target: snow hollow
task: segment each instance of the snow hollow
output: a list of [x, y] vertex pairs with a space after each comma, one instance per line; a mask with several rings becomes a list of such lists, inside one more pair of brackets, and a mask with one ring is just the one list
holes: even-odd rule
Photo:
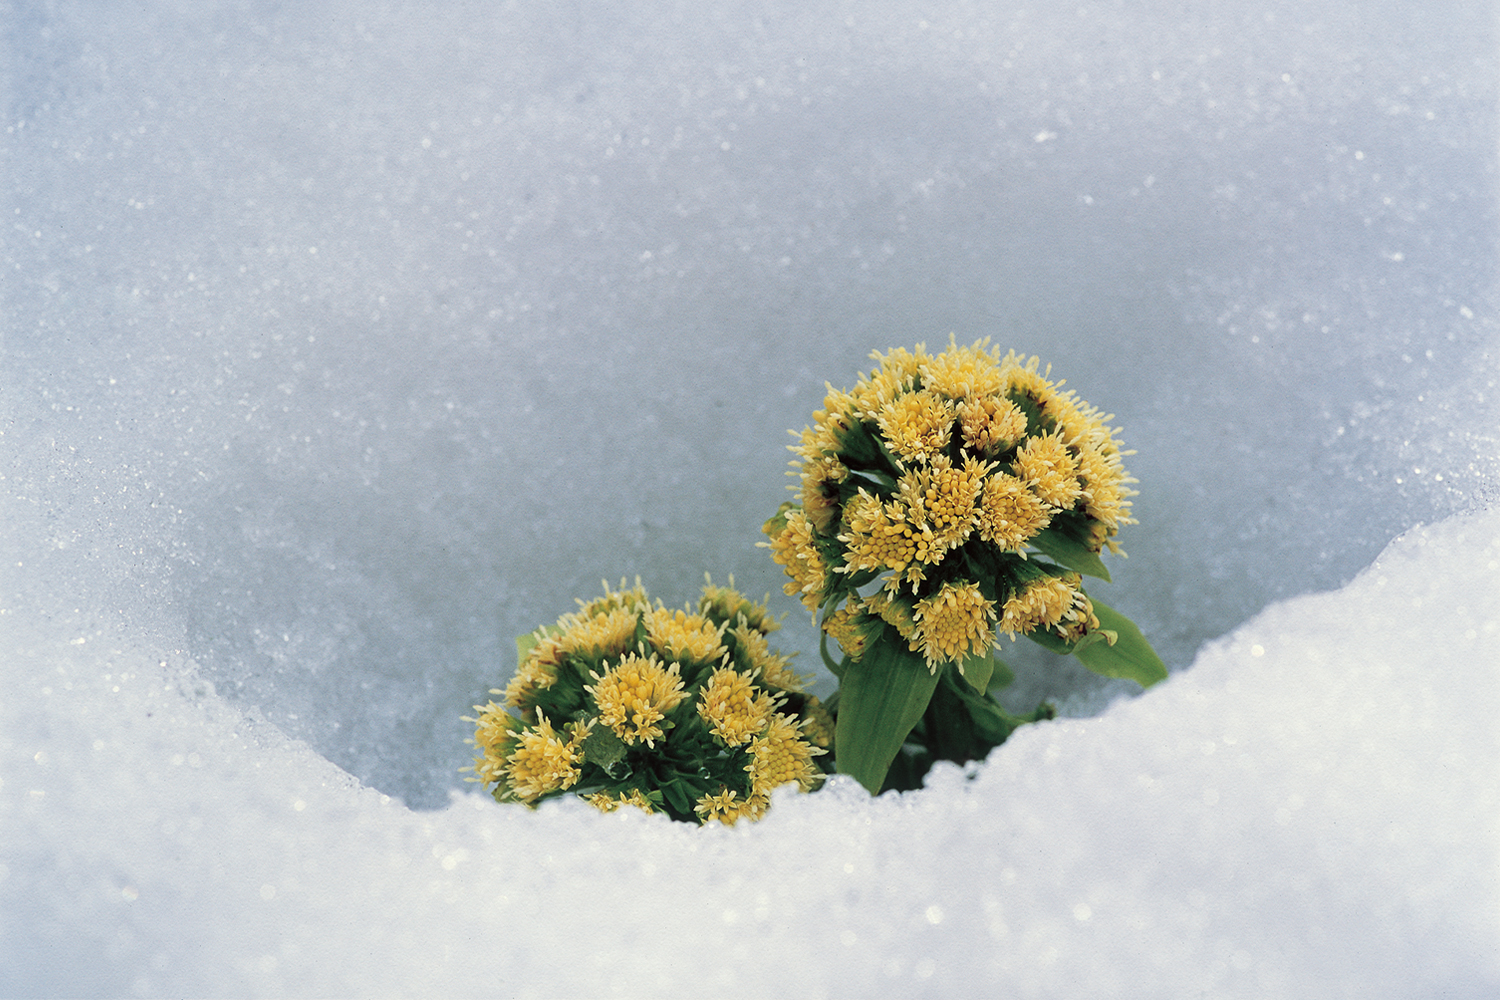
[[[0, 994], [13, 995], [973, 996], [1484, 997], [1500, 992], [1500, 328], [1497, 324], [1497, 36], [1492, 6], [1457, 3], [827, 3], [646, 4], [0, 3]], [[1116, 414], [1141, 491], [1106, 598], [1143, 626], [1175, 673], [1146, 696], [1017, 647], [1018, 699], [1054, 698], [1062, 711], [968, 769], [940, 768], [923, 791], [873, 800], [849, 783], [778, 801], [764, 823], [702, 830], [571, 803], [503, 809], [463, 784], [465, 713], [514, 668], [514, 639], [624, 575], [679, 604], [712, 572], [788, 614], [779, 644], [814, 665], [816, 636], [756, 541], [785, 492], [786, 446], [832, 384], [850, 385], [876, 350], [950, 335], [1040, 355], [1086, 399]]]

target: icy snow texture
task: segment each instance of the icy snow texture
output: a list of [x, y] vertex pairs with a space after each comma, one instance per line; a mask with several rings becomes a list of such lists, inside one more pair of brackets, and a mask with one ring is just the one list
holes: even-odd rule
[[[1493, 10], [1483, 4], [0, 4], [0, 992], [936, 993], [990, 995], [1484, 995], [1497, 989], [1496, 515], [1475, 513], [1497, 498], [1496, 50]], [[512, 637], [572, 607], [600, 578], [636, 574], [673, 602], [695, 594], [704, 570], [777, 595], [784, 647], [812, 651], [812, 633], [780, 595], [755, 527], [784, 496], [787, 427], [802, 427], [826, 380], [846, 386], [876, 347], [987, 336], [1042, 356], [1087, 399], [1116, 413], [1141, 483], [1140, 521], [1103, 597], [1132, 614], [1179, 675], [1147, 696], [1085, 720], [1026, 730], [967, 781], [946, 771], [935, 788], [872, 803], [854, 788], [778, 803], [770, 820], [731, 832], [553, 807], [535, 815], [454, 793], [466, 759], [460, 715], [513, 667]], [[1129, 690], [1024, 652], [1016, 701], [1059, 698], [1067, 715], [1090, 715]], [[1393, 535], [1469, 512], [1409, 538], [1342, 592]]]
[[[1500, 710], [1500, 511], [1459, 517], [1402, 538], [1346, 589], [1288, 600], [1204, 649], [1189, 671], [1097, 718], [1027, 727], [971, 775], [944, 764], [922, 792], [875, 799], [842, 777], [817, 795], [779, 797], [764, 822], [700, 829], [630, 810], [604, 816], [574, 798], [530, 813], [469, 795], [438, 813], [410, 812], [267, 726], [249, 724], [204, 688], [183, 687], [178, 670], [96, 635], [76, 644], [36, 642], [13, 653], [26, 685], [4, 703], [1, 943], [7, 992], [80, 994], [643, 996], [1485, 997], [1500, 987], [1500, 897], [1497, 714]], [[1440, 633], [1420, 624], [1425, 610], [1454, 622]]]

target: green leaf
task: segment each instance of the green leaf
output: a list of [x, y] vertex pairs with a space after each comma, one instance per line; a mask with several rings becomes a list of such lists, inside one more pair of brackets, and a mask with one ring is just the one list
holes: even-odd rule
[[1096, 577], [1109, 582], [1111, 578], [1107, 569], [1100, 559], [1098, 554], [1092, 551], [1082, 542], [1063, 533], [1056, 528], [1049, 527], [1030, 539], [1029, 544], [1068, 568], [1083, 574]]
[[854, 777], [873, 794], [878, 793], [895, 756], [923, 714], [938, 683], [938, 676], [928, 669], [923, 659], [883, 635], [869, 646], [859, 662], [848, 664], [841, 683], [834, 745], [838, 770]]
[[1058, 655], [1070, 655], [1073, 651], [1074, 645], [1061, 638], [1049, 629], [1039, 629], [1024, 633], [1024, 637]]
[[680, 780], [671, 780], [661, 785], [661, 791], [666, 804], [679, 813], [691, 815], [694, 803], [682, 786]]
[[961, 665], [960, 672], [963, 678], [976, 692], [982, 693], [987, 692], [996, 663], [992, 650], [987, 650], [984, 654], [966, 658]]
[[[952, 678], [948, 678], [943, 687], [948, 690], [963, 704], [968, 717], [967, 728], [970, 732], [969, 745], [966, 753], [961, 757], [938, 752], [937, 757], [963, 762], [984, 757], [996, 746], [1003, 742], [1017, 726], [1026, 721], [1010, 717], [994, 699], [987, 695], [974, 692]], [[935, 695], [934, 704], [939, 700]]]
[[819, 649], [820, 655], [825, 665], [835, 677], [842, 679], [848, 664], [848, 658], [844, 657], [840, 663], [835, 663], [827, 648], [828, 634], [820, 629]]
[[1146, 688], [1166, 678], [1168, 670], [1134, 623], [1119, 613], [1091, 596], [1090, 600], [1101, 627], [1077, 643], [1068, 643], [1049, 630], [1037, 630], [1026, 634], [1027, 638], [1052, 651], [1064, 655], [1073, 654], [1090, 670], [1103, 676], [1133, 680]]
[[1092, 597], [1091, 602], [1102, 629], [1116, 633], [1117, 637], [1113, 643], [1096, 643], [1078, 651], [1076, 655], [1091, 671], [1105, 676], [1127, 678], [1148, 687], [1166, 678], [1168, 674], [1166, 666], [1134, 623], [1123, 615]]
[[987, 693], [997, 691], [1009, 685], [1015, 681], [1015, 674], [1009, 666], [992, 654], [991, 659], [994, 666], [986, 688]]
[[625, 769], [620, 766], [629, 750], [627, 746], [608, 726], [596, 725], [582, 744], [584, 761], [600, 766], [610, 777], [618, 779], [623, 776]]

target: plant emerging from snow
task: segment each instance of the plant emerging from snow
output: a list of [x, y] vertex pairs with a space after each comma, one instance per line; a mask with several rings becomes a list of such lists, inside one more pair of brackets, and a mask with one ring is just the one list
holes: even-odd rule
[[832, 389], [797, 445], [798, 503], [786, 503], [764, 527], [774, 559], [790, 578], [785, 591], [801, 599], [845, 652], [841, 664], [824, 657], [841, 682], [836, 705], [838, 767], [874, 791], [883, 786], [899, 749], [914, 736], [926, 758], [971, 759], [1004, 739], [1015, 726], [1047, 712], [1020, 719], [1005, 714], [988, 694], [1013, 678], [991, 652], [997, 631], [1024, 635], [1057, 652], [1074, 653], [1094, 671], [1151, 684], [1166, 670], [1134, 625], [1084, 592], [1083, 575], [1110, 579], [1099, 554], [1119, 551], [1116, 534], [1130, 519], [1131, 490], [1111, 419], [1053, 381], [1035, 358], [1004, 357], [984, 340], [929, 356], [922, 345], [872, 355], [881, 365], [847, 392]]
[[681, 820], [735, 822], [739, 817], [761, 818], [775, 788], [791, 784], [806, 792], [821, 785], [825, 773], [818, 764], [832, 740], [832, 720], [783, 656], [770, 649], [766, 636], [779, 627], [764, 605], [750, 602], [731, 587], [706, 586], [697, 607], [672, 611], [650, 600], [638, 580], [634, 588], [610, 590], [548, 627], [518, 639], [519, 669], [497, 702], [476, 706], [474, 779], [491, 787], [495, 799], [532, 805], [548, 797], [575, 793], [606, 812], [626, 804]]

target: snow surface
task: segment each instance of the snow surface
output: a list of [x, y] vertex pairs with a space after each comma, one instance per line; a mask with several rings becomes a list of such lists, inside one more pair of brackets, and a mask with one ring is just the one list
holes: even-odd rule
[[[1463, 3], [910, 4], [514, 4], [0, 3], [0, 442], [0, 992], [10, 995], [227, 994], [1225, 996], [1491, 996], [1500, 991], [1500, 489], [1496, 33], [1493, 7]], [[784, 492], [785, 431], [805, 424], [827, 381], [850, 384], [870, 351], [952, 333], [1040, 354], [1088, 400], [1117, 413], [1143, 491], [1106, 599], [1139, 621], [1175, 672], [1146, 696], [1018, 646], [1016, 704], [1052, 696], [1069, 718], [1025, 729], [981, 766], [936, 772], [927, 790], [873, 800], [848, 784], [778, 802], [764, 823], [704, 830], [572, 804], [506, 810], [463, 786], [465, 711], [513, 669], [512, 639], [625, 574], [673, 604], [692, 597], [707, 570], [789, 611], [781, 645], [810, 661], [814, 635], [755, 541]]]

